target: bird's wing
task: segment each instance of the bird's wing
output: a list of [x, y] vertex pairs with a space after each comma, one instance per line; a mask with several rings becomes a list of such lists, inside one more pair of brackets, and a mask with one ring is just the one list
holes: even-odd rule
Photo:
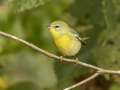
[[85, 39], [80, 37], [79, 35], [75, 30], [71, 29], [70, 30], [70, 34], [72, 34], [72, 36], [73, 36], [77, 39], [83, 44], [81, 45], [86, 45]]

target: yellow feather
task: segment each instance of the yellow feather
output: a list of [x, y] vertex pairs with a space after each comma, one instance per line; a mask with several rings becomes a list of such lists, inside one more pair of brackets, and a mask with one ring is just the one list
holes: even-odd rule
[[[50, 31], [54, 41], [55, 45], [58, 49], [60, 52], [65, 52], [67, 51], [67, 46], [68, 48], [71, 44], [71, 36], [68, 34], [64, 34], [62, 35], [55, 30], [56, 29], [50, 28]], [[65, 53], [63, 53], [63, 54], [64, 54]]]
[[63, 36], [62, 34], [60, 38], [55, 38], [54, 42], [57, 47], [60, 48], [64, 49], [65, 50], [70, 44], [71, 46], [71, 41], [70, 37], [71, 39], [70, 35], [64, 34]]

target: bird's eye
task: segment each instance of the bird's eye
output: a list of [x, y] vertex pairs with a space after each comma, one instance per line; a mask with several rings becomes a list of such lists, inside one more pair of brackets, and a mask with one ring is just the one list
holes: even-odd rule
[[61, 26], [56, 25], [55, 28], [57, 29]]

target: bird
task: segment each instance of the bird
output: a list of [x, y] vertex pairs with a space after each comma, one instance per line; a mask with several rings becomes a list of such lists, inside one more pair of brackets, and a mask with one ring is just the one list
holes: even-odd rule
[[[86, 44], [85, 40], [89, 38], [90, 37], [83, 37], [85, 38], [80, 37], [80, 36], [75, 30], [68, 26], [68, 24], [63, 21], [62, 21], [56, 20], [58, 21], [53, 21], [48, 27], [51, 35], [53, 39], [54, 44], [55, 46], [58, 50], [63, 56], [60, 56], [62, 62], [63, 57], [68, 56], [76, 56], [76, 55], [79, 51], [80, 50], [82, 45], [86, 45]], [[76, 58], [76, 63], [78, 62], [78, 58]]]

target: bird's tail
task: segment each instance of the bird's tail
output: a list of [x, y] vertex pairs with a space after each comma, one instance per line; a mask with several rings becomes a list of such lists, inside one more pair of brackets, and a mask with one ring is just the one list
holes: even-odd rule
[[86, 45], [85, 39], [86, 40], [90, 38], [91, 37], [86, 37], [82, 38], [79, 38], [79, 39], [82, 44], [82, 45]]

